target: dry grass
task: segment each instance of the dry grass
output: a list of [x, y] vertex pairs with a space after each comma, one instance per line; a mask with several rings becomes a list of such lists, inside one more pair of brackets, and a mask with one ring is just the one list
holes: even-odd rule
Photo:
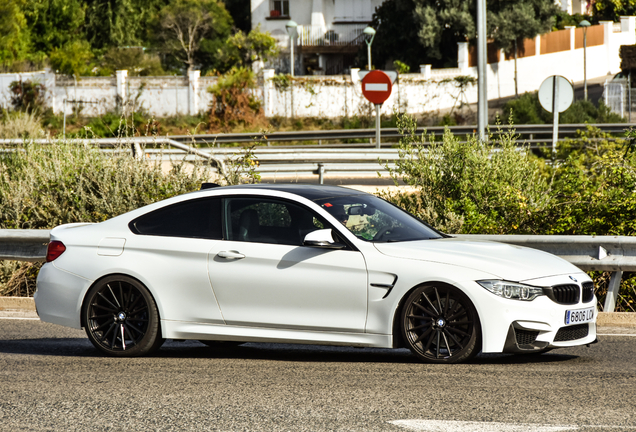
[[35, 113], [15, 111], [10, 113], [6, 114], [5, 118], [0, 121], [0, 139], [23, 138], [45, 138], [45, 133], [41, 125], [41, 118]]
[[[208, 170], [202, 164], [194, 165], [179, 161], [173, 161], [171, 170], [163, 173], [160, 164], [132, 158], [130, 147], [123, 143], [110, 154], [106, 154], [97, 148], [72, 141], [60, 141], [46, 145], [38, 145], [25, 141], [23, 145], [5, 152], [0, 151], [0, 229], [49, 229], [65, 223], [80, 222], [99, 222], [159, 200], [198, 189], [201, 183], [208, 180]], [[8, 261], [0, 261], [0, 295], [31, 296], [35, 289], [35, 280], [40, 264]]]

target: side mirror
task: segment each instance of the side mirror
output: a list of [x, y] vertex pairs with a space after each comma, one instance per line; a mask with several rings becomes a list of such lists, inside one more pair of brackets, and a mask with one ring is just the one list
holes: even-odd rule
[[312, 231], [305, 236], [303, 243], [304, 246], [318, 247], [322, 248], [331, 249], [341, 249], [345, 248], [345, 245], [341, 243], [335, 242], [333, 236], [331, 229], [322, 229], [320, 230]]

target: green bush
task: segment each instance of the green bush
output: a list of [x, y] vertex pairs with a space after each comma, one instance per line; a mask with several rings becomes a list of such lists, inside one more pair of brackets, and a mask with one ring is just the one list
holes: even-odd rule
[[233, 68], [225, 74], [219, 77], [215, 85], [211, 86], [208, 90], [214, 97], [209, 114], [209, 124], [211, 128], [228, 131], [232, 128], [238, 126], [265, 125], [265, 121], [260, 101], [253, 95], [252, 91], [256, 86], [255, 76], [251, 69], [241, 68]]
[[541, 161], [530, 156], [526, 150], [519, 151], [513, 133], [503, 135], [500, 139], [483, 142], [473, 136], [463, 142], [446, 130], [440, 143], [432, 138], [428, 143], [425, 136], [415, 136], [416, 123], [408, 117], [401, 117], [398, 123], [399, 130], [409, 135], [399, 143], [399, 157], [395, 169], [387, 168], [396, 182], [401, 181], [416, 188], [417, 192], [413, 194], [400, 194], [390, 198], [424, 220], [447, 232], [462, 233], [502, 234], [507, 233], [535, 233], [541, 228], [534, 215], [547, 209], [551, 204], [550, 186]]
[[11, 93], [11, 104], [14, 110], [19, 111], [25, 111], [30, 113], [35, 112], [41, 112], [43, 108], [46, 88], [43, 84], [36, 81], [24, 80], [10, 82], [9, 89]]
[[[396, 183], [401, 182], [415, 187], [415, 193], [383, 194], [386, 198], [415, 214], [432, 225], [448, 233], [570, 235], [636, 235], [636, 147], [632, 142], [631, 132], [626, 140], [611, 140], [599, 130], [591, 127], [581, 131], [576, 139], [567, 140], [559, 145], [556, 161], [548, 163], [518, 145], [513, 132], [498, 138], [491, 136], [487, 144], [473, 137], [462, 143], [447, 130], [441, 142], [427, 141], [426, 136], [415, 136], [415, 121], [403, 116], [399, 121], [400, 129], [408, 134], [399, 144], [400, 157], [394, 170], [387, 167]], [[627, 274], [621, 285], [618, 310], [636, 311], [636, 274]], [[601, 310], [607, 289], [607, 273], [593, 272]]]

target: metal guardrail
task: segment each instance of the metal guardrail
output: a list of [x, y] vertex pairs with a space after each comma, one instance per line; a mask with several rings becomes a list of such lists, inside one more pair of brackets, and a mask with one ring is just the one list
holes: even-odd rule
[[[315, 142], [345, 140], [375, 139], [375, 129], [350, 129], [348, 130], [334, 130], [248, 133], [180, 135], [169, 136], [172, 140], [199, 144], [217, 145], [232, 143], [261, 143], [268, 144], [298, 141], [303, 142], [311, 141]], [[490, 132], [496, 136], [503, 133], [507, 133], [512, 129], [524, 140], [530, 143], [551, 142], [552, 132], [552, 125], [489, 125]], [[604, 133], [622, 135], [636, 124], [619, 123], [615, 124], [559, 124], [559, 135], [560, 139], [575, 137], [580, 130], [584, 130], [589, 126], [600, 129]], [[477, 135], [477, 125], [469, 125], [467, 126], [452, 126], [447, 128], [456, 136]], [[397, 128], [382, 128], [381, 133], [382, 139], [398, 139], [403, 136]], [[444, 133], [446, 127], [417, 128], [416, 133], [439, 136]], [[339, 144], [339, 146], [353, 146], [366, 145], [363, 143], [355, 143], [351, 144]], [[382, 146], [390, 146], [395, 143], [382, 142]]]
[[[298, 176], [318, 175], [321, 185], [326, 174], [357, 176], [370, 176], [377, 177], [378, 172], [383, 175], [387, 174], [385, 164], [392, 168], [399, 159], [398, 149], [385, 148], [381, 149], [370, 148], [360, 149], [306, 148], [299, 146], [295, 148], [266, 147], [260, 146], [251, 150], [259, 164], [257, 170], [263, 178]], [[166, 161], [184, 158], [195, 162], [197, 156], [185, 156], [182, 151], [150, 149], [146, 148], [145, 153], [151, 159]], [[235, 147], [201, 148], [201, 152], [212, 154], [217, 159], [223, 161], [227, 164], [240, 150]]]
[[[317, 145], [271, 146], [272, 143], [300, 142], [313, 142], [372, 139], [375, 135], [375, 129], [352, 129], [344, 130], [300, 131], [267, 133], [214, 134], [186, 136], [80, 139], [75, 141], [87, 144], [97, 144], [101, 146], [130, 145], [134, 156], [141, 157], [143, 153], [152, 158], [166, 160], [184, 158], [184, 153], [167, 150], [158, 151], [151, 146], [165, 144], [186, 153], [185, 159], [194, 161], [198, 157], [205, 159], [222, 173], [226, 172], [226, 162], [241, 150], [236, 147], [220, 147], [221, 144], [235, 143], [263, 143], [268, 146], [257, 145], [253, 150], [259, 165], [257, 170], [264, 178], [271, 177], [305, 176], [318, 175], [318, 180], [322, 184], [326, 173], [340, 175], [387, 175], [385, 163], [391, 168], [399, 157], [393, 143], [382, 142], [382, 149], [366, 148], [375, 146], [371, 143], [345, 143]], [[513, 129], [519, 137], [520, 144], [538, 147], [551, 144], [552, 125], [490, 125], [491, 131], [494, 135], [506, 133]], [[560, 126], [560, 139], [576, 136], [577, 132], [589, 126], [593, 126], [608, 134], [623, 135], [633, 125], [621, 123], [617, 124], [566, 124]], [[476, 126], [449, 126], [450, 131], [457, 136], [473, 136], [476, 132]], [[382, 138], [396, 140], [402, 136], [396, 128], [384, 128], [382, 132]], [[431, 127], [426, 129], [420, 128], [417, 132], [439, 136], [444, 133], [445, 127]], [[0, 144], [23, 144], [22, 139], [4, 139]], [[38, 143], [50, 143], [52, 140], [32, 140]]]
[[[456, 235], [456, 237], [471, 240], [480, 240], [493, 241], [539, 249], [556, 255], [587, 271], [596, 270], [612, 272], [608, 292], [604, 306], [604, 312], [614, 312], [623, 271], [636, 271], [636, 237], [618, 236], [550, 236], [528, 235]], [[45, 260], [46, 252], [46, 245], [50, 238], [50, 230], [6, 230], [0, 230], [0, 260], [10, 260], [36, 262], [41, 262]]]

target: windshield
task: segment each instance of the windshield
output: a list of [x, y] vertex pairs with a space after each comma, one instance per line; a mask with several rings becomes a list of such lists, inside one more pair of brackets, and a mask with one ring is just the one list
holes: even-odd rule
[[315, 202], [337, 219], [350, 231], [359, 238], [366, 241], [379, 242], [389, 242], [423, 240], [442, 238], [441, 234], [418, 219], [393, 204], [372, 195], [341, 196], [317, 200]]

